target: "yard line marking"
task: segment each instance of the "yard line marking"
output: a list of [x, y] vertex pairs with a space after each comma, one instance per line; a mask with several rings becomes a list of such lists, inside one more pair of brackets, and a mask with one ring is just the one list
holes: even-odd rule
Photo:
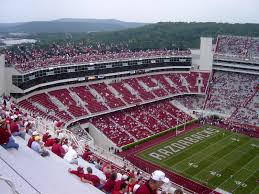
[[[184, 148], [183, 152], [180, 152], [171, 156], [165, 160], [161, 161], [164, 162], [165, 162], [183, 153], [186, 151], [187, 151], [193, 148], [193, 146], [190, 147], [185, 149]], [[210, 138], [215, 137], [220, 134], [218, 133], [215, 134], [206, 139], [207, 140], [212, 139]], [[223, 141], [223, 139], [227, 139], [229, 137], [233, 135], [234, 135], [236, 134], [231, 134], [227, 136], [222, 139]], [[182, 161], [186, 159], [186, 158], [184, 159], [179, 161], [174, 164], [177, 164]], [[199, 144], [204, 143], [203, 141], [202, 142], [195, 144], [197, 145], [201, 145]], [[218, 141], [212, 144], [213, 145], [218, 142]], [[190, 158], [192, 156], [191, 154]], [[200, 150], [199, 152], [201, 152]]]
[[[239, 148], [241, 147], [239, 145], [238, 147], [234, 149], [223, 157], [218, 160], [217, 162], [221, 160], [224, 160], [225, 157], [231, 154]], [[206, 167], [206, 168], [196, 175], [194, 176], [197, 176], [202, 173], [206, 170], [207, 172], [207, 169], [210, 169], [208, 168], [216, 163], [212, 163], [212, 164]], [[250, 141], [249, 139], [249, 141], [242, 145], [243, 146], [249, 143]], [[218, 172], [220, 172], [225, 169], [227, 168], [223, 168]], [[235, 161], [237, 160], [233, 160], [231, 161]]]
[[[256, 173], [257, 172], [254, 173], [249, 176], [243, 181], [241, 182], [244, 183], [252, 176]], [[237, 187], [233, 190], [231, 191], [233, 192], [241, 186], [242, 185], [237, 185]]]
[[[231, 137], [231, 136], [235, 134], [232, 134], [212, 144], [208, 147], [198, 152], [197, 152], [189, 157], [185, 159], [187, 159], [190, 158], [194, 156], [199, 153], [201, 153], [205, 150], [210, 148], [210, 146], [217, 144], [220, 142], [227, 140], [227, 138]], [[208, 155], [209, 154], [202, 154], [206, 157], [200, 159], [197, 163], [199, 163], [206, 158], [212, 157], [211, 156], [215, 153], [217, 152], [214, 152]], [[182, 172], [190, 168], [192, 167], [188, 167], [186, 168], [182, 171]], [[232, 143], [234, 143], [230, 141], [229, 144], [226, 145], [228, 145]], [[223, 148], [227, 146], [225, 146], [225, 145], [221, 147]], [[182, 160], [180, 161], [182, 161], [186, 160], [184, 159]]]
[[[243, 170], [243, 169], [248, 171], [251, 172], [253, 172], [246, 169], [245, 167], [250, 163], [259, 157], [257, 155], [255, 158], [251, 160], [245, 165], [235, 173], [234, 172], [233, 176], [227, 179], [218, 186], [220, 189], [220, 186], [224, 184], [226, 182], [232, 178], [242, 170]], [[253, 173], [254, 175], [254, 172]]]

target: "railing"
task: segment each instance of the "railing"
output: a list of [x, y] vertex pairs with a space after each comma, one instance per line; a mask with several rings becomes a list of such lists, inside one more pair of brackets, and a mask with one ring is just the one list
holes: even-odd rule
[[0, 180], [1, 180], [7, 183], [7, 185], [9, 185], [12, 191], [12, 194], [19, 194], [19, 193], [15, 188], [15, 186], [13, 182], [7, 178], [4, 177], [0, 175]]

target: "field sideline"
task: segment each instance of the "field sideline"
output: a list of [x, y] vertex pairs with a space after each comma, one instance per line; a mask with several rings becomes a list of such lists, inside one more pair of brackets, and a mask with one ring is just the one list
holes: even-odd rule
[[[259, 140], [242, 135], [237, 133], [233, 133], [223, 129], [217, 128], [213, 126], [204, 126], [180, 136], [171, 139], [138, 153], [138, 157], [151, 162], [155, 164], [198, 182], [214, 189], [218, 188], [231, 193], [250, 193], [254, 194], [259, 193], [259, 184], [255, 181], [259, 179]], [[215, 131], [211, 132], [210, 129]], [[197, 139], [191, 139], [192, 137]]]

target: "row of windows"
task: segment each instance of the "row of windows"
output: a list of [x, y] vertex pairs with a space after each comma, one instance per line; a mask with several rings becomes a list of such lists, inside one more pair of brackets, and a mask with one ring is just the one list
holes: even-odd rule
[[134, 65], [126, 65], [126, 63], [122, 64], [122, 66], [119, 66], [115, 67], [109, 64], [105, 65], [100, 65], [96, 67], [94, 66], [88, 66], [88, 68], [84, 70], [78, 71], [70, 67], [64, 72], [63, 71], [57, 72], [58, 71], [52, 69], [48, 71], [44, 70], [37, 73], [24, 75], [15, 75], [12, 77], [13, 81], [13, 84], [18, 85], [22, 83], [26, 83], [31, 81], [43, 78], [46, 79], [47, 77], [54, 76], [56, 80], [58, 80], [62, 77], [67, 77], [73, 74], [77, 76], [82, 73], [86, 75], [97, 75], [101, 72], [111, 72], [109, 73], [124, 71], [129, 71], [135, 69], [135, 70], [139, 69], [143, 69], [157, 67], [163, 67], [184, 66], [189, 66], [192, 64], [189, 62], [175, 62], [173, 63], [156, 63], [155, 66], [151, 63], [147, 64], [143, 64], [139, 63]]
[[24, 75], [25, 79], [26, 80], [30, 80], [29, 77], [31, 76], [35, 76], [35, 78], [44, 76], [51, 74], [60, 74], [74, 72], [86, 71], [98, 69], [110, 68], [117, 67], [132, 66], [136, 65], [161, 63], [176, 62], [190, 62], [191, 60], [191, 58], [183, 58], [177, 57], [179, 58], [170, 58], [166, 59], [162, 58], [152, 59], [148, 59], [132, 61], [119, 62], [105, 63], [97, 64], [90, 66], [91, 65], [86, 65], [80, 64], [82, 65], [73, 66], [67, 67], [69, 66], [64, 67], [52, 68], [41, 70], [39, 70], [35, 72]]
[[[188, 62], [192, 60], [189, 58], [171, 58], [169, 59], [156, 59], [152, 60], [134, 61], [125, 62], [111, 63], [97, 64], [94, 66], [85, 65], [68, 67], [63, 67], [52, 69], [40, 70], [36, 72], [24, 75], [22, 81], [27, 81], [32, 80], [37, 78], [42, 77], [53, 75], [57, 75], [67, 73], [77, 72], [81, 72], [97, 70], [102, 69], [113, 68], [122, 67], [139, 65], [148, 64], [164, 63], [171, 62]], [[163, 61], [164, 62], [159, 62], [159, 61]]]

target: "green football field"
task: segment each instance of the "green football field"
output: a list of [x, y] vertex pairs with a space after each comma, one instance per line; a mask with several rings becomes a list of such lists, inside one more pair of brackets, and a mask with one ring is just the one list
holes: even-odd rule
[[182, 175], [211, 188], [226, 191], [230, 193], [250, 194], [259, 194], [259, 174], [259, 140], [242, 135], [237, 133], [233, 133], [226, 130], [210, 126], [203, 126], [202, 128], [196, 129], [190, 132], [172, 139], [150, 148], [138, 154], [142, 158], [152, 162], [164, 168], [169, 169], [178, 174]]

